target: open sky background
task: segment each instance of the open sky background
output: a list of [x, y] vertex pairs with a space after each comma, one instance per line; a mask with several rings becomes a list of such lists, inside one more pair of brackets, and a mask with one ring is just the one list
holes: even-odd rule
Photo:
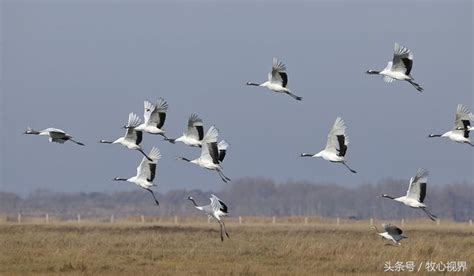
[[[224, 166], [224, 172], [232, 179], [249, 176], [269, 177], [278, 181], [305, 180], [352, 186], [389, 177], [409, 179], [420, 166], [431, 171], [430, 183], [436, 185], [473, 179], [473, 148], [445, 140], [426, 138], [429, 133], [441, 133], [451, 129], [457, 104], [462, 103], [473, 109], [473, 1], [446, 1], [285, 1], [279, 2], [251, 1], [1, 1], [1, 177], [0, 190], [26, 194], [38, 189], [61, 191], [109, 191], [133, 189], [133, 184], [111, 182], [114, 176], [132, 177], [142, 155], [117, 145], [103, 145], [96, 142], [100, 139], [115, 139], [122, 135], [129, 111], [143, 115], [143, 100], [164, 97], [170, 105], [165, 128], [171, 138], [181, 135], [191, 112], [199, 113], [207, 127], [214, 123], [231, 145]], [[156, 144], [164, 157], [158, 164], [157, 191], [183, 188], [220, 189], [225, 185], [215, 173], [175, 159], [179, 155], [195, 158], [200, 151], [181, 144], [172, 145], [155, 136], [145, 135], [143, 145], [147, 152]], [[327, 134], [337, 116], [344, 118], [351, 141], [347, 157], [348, 163], [360, 173], [353, 175], [341, 165], [298, 157], [301, 152], [317, 152], [325, 146]], [[420, 94], [408, 83], [385, 84], [380, 77], [365, 75], [366, 69], [382, 69], [392, 57], [394, 42], [401, 42], [414, 52], [413, 76], [426, 90]], [[245, 86], [246, 81], [265, 81], [274, 55], [287, 64], [289, 78], [289, 87], [304, 98], [302, 102], [261, 88]], [[48, 127], [62, 128], [87, 145], [83, 148], [70, 142], [63, 145], [48, 143], [47, 138], [21, 135], [28, 126], [41, 130]]]

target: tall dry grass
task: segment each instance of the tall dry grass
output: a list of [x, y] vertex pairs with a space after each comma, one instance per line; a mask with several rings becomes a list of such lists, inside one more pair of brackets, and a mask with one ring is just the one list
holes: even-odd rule
[[467, 224], [445, 223], [438, 225], [425, 221], [407, 221], [404, 227], [408, 239], [400, 246], [389, 245], [369, 230], [368, 222], [356, 222], [340, 221], [340, 225], [335, 225], [334, 220], [312, 220], [306, 225], [298, 218], [278, 221], [272, 225], [272, 218], [261, 220], [248, 218], [241, 226], [235, 218], [226, 222], [232, 239], [220, 242], [217, 224], [199, 220], [181, 221], [176, 227], [173, 220], [164, 220], [160, 223], [150, 222], [143, 224], [134, 219], [111, 223], [69, 222], [65, 223], [33, 224], [0, 223], [0, 274], [28, 274], [39, 273], [47, 275], [55, 273], [89, 274], [188, 275], [224, 274], [229, 275], [315, 275], [352, 273], [382, 275], [385, 261], [413, 261], [417, 264], [428, 261], [440, 262], [457, 261], [466, 261], [469, 270], [463, 274], [474, 275], [474, 227]]

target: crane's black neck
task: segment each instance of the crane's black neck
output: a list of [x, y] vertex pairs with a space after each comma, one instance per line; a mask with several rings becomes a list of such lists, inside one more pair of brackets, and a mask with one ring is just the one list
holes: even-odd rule
[[39, 135], [40, 133], [41, 132], [31, 129], [29, 129], [23, 133], [28, 134], [30, 134]]
[[183, 160], [187, 162], [191, 162], [191, 160], [187, 158], [183, 157], [178, 157], [178, 159]]
[[382, 197], [383, 197], [391, 199], [395, 199], [395, 198], [386, 194], [383, 194]]
[[252, 86], [261, 86], [259, 85], [261, 84], [252, 82], [248, 82], [245, 84]]
[[195, 207], [199, 207], [198, 206], [193, 198], [188, 198], [191, 202], [192, 200], [192, 202]]
[[114, 142], [105, 140], [100, 140], [99, 142], [102, 143], [111, 144]]
[[310, 157], [314, 156], [314, 154], [308, 153], [303, 153], [299, 156], [304, 157]]
[[427, 137], [433, 138], [431, 137], [440, 137], [443, 135], [439, 134], [431, 134]]
[[369, 74], [380, 74], [380, 72], [375, 70], [367, 70], [366, 73]]
[[125, 178], [116, 177], [115, 179], [114, 177], [114, 181], [127, 181], [127, 179]]

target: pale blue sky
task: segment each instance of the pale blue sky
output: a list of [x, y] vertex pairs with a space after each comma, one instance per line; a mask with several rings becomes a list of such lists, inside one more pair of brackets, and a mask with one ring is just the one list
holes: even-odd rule
[[[169, 136], [175, 137], [183, 133], [189, 113], [197, 112], [207, 127], [214, 123], [231, 145], [224, 167], [225, 174], [234, 179], [246, 176], [272, 177], [278, 181], [295, 180], [325, 181], [351, 186], [388, 177], [408, 179], [420, 166], [431, 170], [431, 183], [440, 184], [456, 181], [472, 181], [473, 148], [443, 140], [427, 139], [428, 133], [447, 131], [452, 127], [456, 105], [462, 103], [473, 109], [473, 21], [473, 3], [467, 1], [284, 1], [280, 2], [202, 1], [7, 1], [1, 2], [2, 130], [2, 180], [0, 190], [27, 193], [39, 188], [63, 191], [105, 191], [133, 189], [132, 184], [114, 183], [111, 178], [133, 176], [141, 154], [121, 147], [97, 144], [97, 140], [117, 138], [123, 134], [122, 126], [132, 111], [142, 116], [143, 100], [164, 97], [170, 106], [165, 128]], [[147, 152], [156, 144], [164, 155], [158, 166], [157, 191], [182, 188], [221, 189], [224, 185], [216, 174], [174, 159], [179, 155], [196, 158], [200, 151], [180, 144], [171, 145], [154, 136], [145, 135], [143, 145]], [[407, 83], [386, 84], [378, 77], [365, 75], [367, 69], [382, 69], [391, 58], [394, 42], [401, 42], [414, 52], [413, 76], [426, 90], [421, 95]], [[337, 116], [344, 117], [351, 142], [347, 157], [348, 163], [360, 173], [353, 175], [342, 166], [324, 161], [298, 158], [301, 152], [317, 152], [325, 146], [327, 133]], [[265, 81], [274, 55], [287, 64], [290, 88], [305, 98], [302, 102], [259, 88], [245, 86], [245, 81]], [[55, 127], [66, 130], [88, 146], [82, 147], [69, 143], [62, 145], [48, 143], [47, 138], [21, 135], [28, 125], [36, 129]]]

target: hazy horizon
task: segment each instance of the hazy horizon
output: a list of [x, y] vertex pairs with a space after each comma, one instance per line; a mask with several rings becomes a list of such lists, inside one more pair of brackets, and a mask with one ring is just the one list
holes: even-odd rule
[[[132, 183], [113, 183], [113, 177], [132, 177], [142, 157], [140, 153], [115, 145], [97, 144], [98, 139], [115, 139], [123, 135], [128, 113], [134, 112], [143, 117], [143, 100], [155, 101], [161, 96], [169, 102], [169, 109], [164, 127], [168, 136], [176, 138], [184, 132], [189, 115], [194, 112], [203, 119], [206, 129], [214, 124], [231, 146], [223, 164], [225, 174], [234, 180], [244, 177], [265, 177], [280, 182], [295, 180], [336, 183], [348, 187], [389, 178], [409, 180], [420, 166], [430, 170], [429, 185], [458, 182], [473, 183], [473, 148], [446, 140], [426, 138], [431, 133], [444, 133], [453, 127], [456, 105], [463, 104], [473, 111], [473, 5], [471, 1], [333, 2], [324, 1], [267, 3], [263, 2], [176, 2], [160, 1], [138, 2], [54, 2], [2, 1], [1, 6], [1, 90], [0, 97], [2, 134], [0, 140], [2, 149], [0, 190], [26, 194], [38, 189], [69, 192], [130, 190], [136, 188]], [[201, 151], [181, 144], [173, 145], [163, 141], [161, 137], [144, 134], [142, 146], [146, 152], [156, 145], [164, 155], [158, 165], [155, 191], [164, 192], [175, 189], [220, 189], [226, 186], [215, 173], [175, 159], [179, 156], [198, 157]], [[366, 69], [383, 69], [392, 56], [395, 41], [407, 46], [414, 54], [413, 76], [426, 90], [419, 94], [409, 83], [397, 82], [387, 85], [380, 77], [365, 75]], [[358, 173], [353, 175], [341, 165], [319, 159], [299, 158], [301, 152], [317, 152], [324, 148], [328, 132], [338, 115], [345, 120], [350, 140], [347, 161]], [[287, 64], [290, 89], [304, 98], [302, 102], [261, 88], [245, 86], [246, 81], [265, 81], [274, 56]], [[83, 147], [68, 142], [63, 145], [49, 143], [47, 138], [21, 134], [29, 126], [38, 130], [53, 127], [65, 130], [87, 146]]]

